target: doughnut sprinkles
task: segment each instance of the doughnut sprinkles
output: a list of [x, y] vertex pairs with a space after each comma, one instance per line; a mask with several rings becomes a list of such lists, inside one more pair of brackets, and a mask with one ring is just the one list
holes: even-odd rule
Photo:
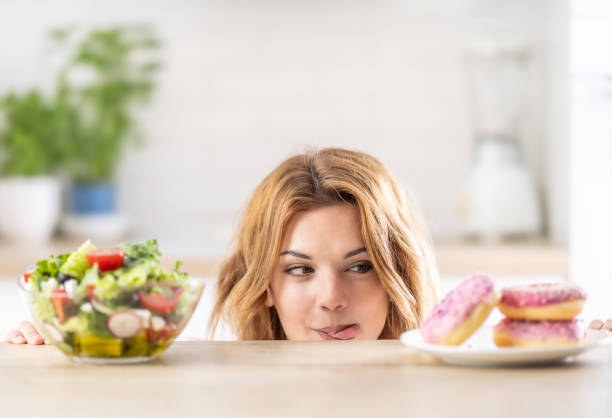
[[505, 318], [494, 327], [493, 339], [496, 345], [500, 347], [515, 346], [557, 346], [578, 344], [582, 342], [585, 336], [585, 331], [581, 320], [576, 319], [561, 321], [542, 321], [514, 320], [509, 318]]
[[581, 312], [587, 294], [577, 286], [567, 283], [545, 283], [522, 286], [516, 286], [503, 289], [498, 306], [499, 310], [507, 317], [513, 319], [538, 320], [570, 320]]
[[497, 302], [497, 298], [493, 282], [489, 276], [482, 274], [476, 274], [466, 279], [444, 297], [440, 303], [435, 307], [429, 317], [424, 321], [419, 329], [421, 334], [426, 342], [434, 344], [453, 345], [460, 345], [484, 322]]

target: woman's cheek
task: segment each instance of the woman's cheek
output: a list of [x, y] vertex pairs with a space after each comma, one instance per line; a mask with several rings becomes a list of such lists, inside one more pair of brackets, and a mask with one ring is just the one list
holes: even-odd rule
[[288, 318], [298, 318], [303, 317], [304, 312], [307, 311], [308, 303], [310, 298], [308, 285], [306, 283], [286, 281], [280, 290], [277, 299], [277, 308]]
[[307, 284], [306, 283], [289, 283], [284, 286], [277, 299], [277, 311], [286, 336], [291, 340], [308, 340], [309, 336], [307, 323], [311, 313], [311, 308], [310, 297]]
[[368, 314], [372, 319], [379, 318], [379, 320], [385, 321], [388, 313], [390, 303], [389, 298], [382, 284], [377, 276], [374, 276], [364, 284], [364, 286], [358, 292], [361, 306], [367, 307]]
[[351, 281], [353, 288], [353, 294], [357, 295], [361, 299], [371, 299], [374, 295], [378, 296], [381, 294], [386, 294], [382, 284], [376, 274], [373, 274], [368, 277], [363, 277], [359, 279]]

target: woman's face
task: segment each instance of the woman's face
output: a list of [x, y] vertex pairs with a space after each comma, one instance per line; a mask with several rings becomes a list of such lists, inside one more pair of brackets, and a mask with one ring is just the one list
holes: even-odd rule
[[358, 212], [354, 206], [347, 204], [336, 204], [299, 213], [290, 220], [282, 239], [281, 252], [268, 292], [266, 305], [276, 307], [285, 334], [289, 340], [318, 340], [377, 339], [383, 330], [389, 309], [389, 299], [375, 271], [363, 243]]

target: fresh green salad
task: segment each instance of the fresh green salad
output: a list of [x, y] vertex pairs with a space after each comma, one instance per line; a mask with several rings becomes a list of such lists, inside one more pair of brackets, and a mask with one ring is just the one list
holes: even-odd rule
[[177, 262], [172, 269], [167, 270], [160, 263], [160, 254], [156, 240], [150, 240], [134, 244], [123, 244], [111, 249], [97, 249], [89, 239], [74, 252], [51, 257], [40, 261], [22, 276], [23, 284], [29, 296], [33, 315], [40, 328], [54, 344], [68, 355], [105, 357], [155, 356], [163, 351], [174, 339], [191, 316], [201, 295], [202, 284], [179, 270], [181, 263]]

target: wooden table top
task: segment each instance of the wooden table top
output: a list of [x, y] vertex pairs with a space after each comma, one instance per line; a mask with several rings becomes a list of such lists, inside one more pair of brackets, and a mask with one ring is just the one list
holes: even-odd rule
[[211, 417], [272, 416], [295, 417], [342, 416], [391, 417], [395, 416], [496, 417], [573, 417], [610, 417], [612, 413], [612, 347], [603, 347], [588, 352], [567, 363], [544, 367], [474, 368], [447, 365], [403, 346], [396, 340], [387, 341], [313, 342], [266, 341], [250, 342], [177, 342], [152, 363], [121, 366], [92, 366], [73, 363], [52, 346], [31, 346], [0, 343], [0, 416], [57, 417], [175, 417], [194, 416]]

